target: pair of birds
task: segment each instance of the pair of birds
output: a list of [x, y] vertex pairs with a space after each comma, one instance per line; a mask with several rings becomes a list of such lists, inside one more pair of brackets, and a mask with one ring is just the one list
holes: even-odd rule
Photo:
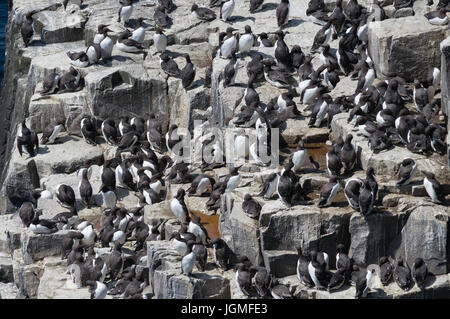
[[42, 90], [38, 92], [41, 96], [45, 96], [58, 93], [59, 94], [75, 92], [82, 90], [84, 86], [84, 79], [81, 74], [78, 70], [71, 66], [68, 72], [66, 72], [61, 75], [58, 74], [57, 69], [55, 69], [44, 77], [42, 84]]
[[181, 78], [183, 88], [187, 90], [191, 87], [194, 82], [196, 74], [196, 69], [194, 65], [191, 61], [189, 54], [186, 53], [181, 55], [185, 58], [186, 63], [184, 67], [180, 70], [177, 64], [174, 59], [170, 57], [168, 53], [162, 53], [160, 57], [160, 64], [161, 68], [169, 77], [171, 76], [177, 78]]

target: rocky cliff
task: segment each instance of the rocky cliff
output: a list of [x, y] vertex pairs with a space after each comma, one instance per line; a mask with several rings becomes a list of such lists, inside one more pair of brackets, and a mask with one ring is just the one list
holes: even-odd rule
[[[153, 28], [147, 28], [143, 46], [149, 47], [148, 57], [121, 52], [114, 48], [112, 61], [105, 65], [99, 64], [79, 69], [86, 83], [82, 91], [41, 97], [42, 79], [52, 71], [65, 72], [70, 66], [66, 51], [83, 51], [92, 40], [99, 24], [109, 24], [114, 41], [124, 27], [115, 21], [120, 5], [116, 0], [86, 0], [80, 9], [68, 7], [66, 11], [54, 0], [14, 0], [7, 27], [7, 55], [1, 97], [0, 138], [0, 293], [2, 297], [27, 296], [33, 298], [89, 298], [88, 288], [75, 288], [66, 272], [66, 261], [60, 259], [60, 245], [67, 231], [63, 230], [47, 235], [36, 235], [23, 226], [16, 212], [22, 203], [32, 200], [31, 190], [41, 187], [51, 190], [63, 182], [73, 187], [77, 198], [78, 215], [95, 225], [100, 223], [104, 204], [100, 195], [100, 167], [105, 161], [116, 157], [117, 148], [106, 144], [99, 132], [97, 146], [88, 145], [81, 136], [80, 121], [86, 115], [95, 117], [99, 123], [108, 117], [118, 120], [122, 116], [145, 116], [154, 111], [164, 134], [172, 123], [193, 132], [195, 119], [207, 122], [208, 126], [226, 127], [230, 117], [239, 112], [248, 78], [245, 68], [251, 57], [240, 58], [236, 85], [224, 88], [218, 77], [229, 60], [212, 59], [213, 48], [217, 45], [218, 34], [229, 25], [218, 19], [203, 23], [190, 13], [191, 1], [176, 0], [177, 9], [171, 13], [174, 24], [166, 31], [169, 47], [181, 69], [184, 65], [183, 53], [188, 53], [198, 72], [192, 90], [183, 90], [181, 80], [164, 75], [153, 45]], [[241, 185], [236, 191], [222, 196], [216, 229], [236, 255], [246, 255], [253, 264], [264, 266], [283, 283], [287, 285], [296, 298], [354, 298], [354, 288], [346, 287], [334, 293], [306, 288], [296, 278], [297, 254], [294, 247], [300, 244], [305, 251], [315, 249], [328, 252], [330, 259], [330, 268], [335, 269], [336, 243], [344, 243], [355, 261], [367, 264], [377, 263], [381, 256], [404, 257], [410, 267], [416, 257], [424, 258], [431, 273], [425, 292], [416, 287], [405, 293], [393, 282], [384, 287], [375, 279], [371, 296], [375, 298], [415, 298], [450, 297], [450, 208], [429, 202], [422, 184], [423, 175], [418, 171], [411, 185], [398, 188], [394, 176], [403, 158], [412, 157], [421, 169], [434, 172], [442, 184], [446, 195], [450, 193], [450, 175], [446, 156], [413, 154], [402, 146], [376, 154], [370, 149], [365, 138], [356, 134], [354, 126], [347, 123], [348, 113], [335, 115], [330, 127], [308, 128], [309, 113], [295, 97], [303, 117], [288, 120], [280, 135], [294, 148], [300, 136], [308, 145], [308, 150], [321, 164], [321, 172], [313, 172], [311, 164], [300, 177], [300, 184], [312, 194], [309, 202], [287, 208], [278, 200], [264, 200], [256, 195], [269, 174], [280, 170], [263, 168], [250, 161], [243, 164]], [[212, 258], [205, 272], [195, 271], [192, 279], [180, 274], [181, 255], [172, 247], [168, 237], [178, 228], [168, 203], [180, 187], [188, 188], [187, 183], [168, 186], [166, 201], [145, 207], [144, 219], [146, 223], [163, 222], [159, 229], [167, 240], [147, 241], [147, 261], [137, 265], [149, 272], [149, 295], [158, 298], [244, 298], [234, 282], [234, 270], [222, 271], [215, 267]], [[428, 68], [447, 64], [447, 27], [430, 26], [423, 17], [424, 3], [414, 5], [416, 15], [370, 23], [368, 29], [369, 51], [376, 65], [379, 81], [394, 70], [409, 81], [426, 73]], [[375, 169], [380, 191], [380, 201], [376, 213], [365, 218], [349, 207], [343, 194], [331, 208], [317, 208], [319, 190], [328, 180], [324, 162], [328, 143], [353, 132], [362, 168], [353, 175], [362, 178], [369, 165]], [[42, 145], [36, 157], [20, 156], [15, 144], [18, 125], [23, 119], [39, 136], [51, 121], [63, 120], [67, 129], [54, 145]], [[321, 27], [309, 21], [305, 14], [307, 0], [298, 0], [292, 6], [285, 42], [290, 46], [299, 45], [307, 53], [310, 49], [315, 35]], [[266, 3], [262, 12], [248, 14], [249, 1], [237, 0], [231, 25], [242, 32], [248, 24], [255, 33], [272, 32], [277, 28], [274, 13], [277, 3]], [[79, 200], [77, 171], [87, 163], [91, 164], [95, 206], [86, 209]], [[19, 30], [27, 11], [48, 8], [34, 16], [35, 34], [31, 45], [25, 48]], [[251, 193], [263, 206], [259, 220], [250, 219], [241, 210], [244, 193]], [[141, 0], [135, 4], [132, 22], [139, 16], [152, 17], [157, 0]], [[357, 83], [348, 77], [343, 77], [331, 94], [333, 98], [354, 93]], [[135, 207], [138, 200], [133, 192], [118, 188], [118, 206], [128, 208]], [[282, 91], [265, 82], [256, 87], [262, 102], [268, 102]], [[56, 201], [42, 199], [37, 206], [48, 219], [62, 210]], [[189, 210], [210, 215], [205, 206], [207, 198], [189, 196], [186, 200]], [[212, 88], [204, 87], [205, 71], [212, 64]], [[448, 91], [442, 84], [443, 110], [448, 104]], [[275, 48], [252, 48], [272, 57]], [[100, 257], [109, 255], [109, 248], [95, 248]], [[227, 168], [213, 170], [215, 178], [227, 174]], [[447, 88], [448, 75], [446, 67], [442, 72], [442, 80]], [[322, 63], [317, 54], [312, 62], [316, 68]], [[336, 39], [331, 44], [332, 49], [337, 49]], [[327, 6], [334, 7], [334, 1], [327, 1]]]

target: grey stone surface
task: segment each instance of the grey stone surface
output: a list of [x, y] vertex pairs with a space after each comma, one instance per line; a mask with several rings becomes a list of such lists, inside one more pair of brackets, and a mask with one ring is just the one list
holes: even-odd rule
[[[170, 248], [170, 243], [166, 241], [161, 241], [157, 242], [147, 242], [148, 260], [148, 266], [150, 270], [150, 275], [151, 285], [156, 299], [205, 299], [230, 298], [230, 284], [228, 279], [218, 275], [215, 270], [203, 272], [199, 272], [195, 267], [191, 276], [189, 277], [181, 274], [181, 256], [175, 251]], [[153, 265], [160, 265], [156, 267]]]
[[366, 264], [377, 263], [380, 257], [388, 255], [389, 249], [393, 249], [391, 245], [395, 238], [401, 231], [408, 216], [404, 214], [396, 214], [389, 212], [376, 212], [365, 217], [357, 213], [353, 214], [350, 220], [349, 230], [351, 237], [351, 243], [349, 255], [356, 261], [366, 263]]
[[[260, 236], [259, 221], [246, 216], [242, 209], [243, 196], [246, 194], [243, 192], [237, 193], [236, 192], [229, 194], [225, 194], [222, 196], [221, 211], [219, 223], [219, 229], [221, 237], [236, 255], [246, 255], [252, 263], [256, 265], [261, 265], [263, 262], [259, 240]], [[263, 204], [260, 198], [259, 202]], [[258, 198], [253, 199], [258, 200]]]
[[[450, 55], [450, 39], [446, 38], [445, 40], [441, 42], [440, 46], [441, 54], [441, 81], [440, 85], [441, 89], [441, 109], [443, 113], [449, 115], [450, 113], [450, 84], [449, 79], [450, 73], [449, 75]], [[448, 167], [450, 170], [450, 139], [447, 139], [447, 147], [448, 145], [447, 158]], [[450, 122], [447, 125], [447, 131], [450, 131]]]
[[368, 32], [369, 38], [369, 51], [375, 65], [377, 73], [377, 77], [381, 78], [391, 72], [403, 77], [408, 81], [413, 81], [415, 77], [421, 81], [425, 80], [428, 68], [435, 66], [440, 67], [440, 57], [439, 44], [446, 36], [446, 27], [432, 25], [422, 16], [415, 16], [372, 22], [370, 23]]
[[424, 177], [420, 171], [421, 170], [429, 171], [434, 173], [442, 184], [446, 184], [450, 182], [450, 176], [448, 173], [446, 158], [435, 153], [428, 157], [410, 152], [406, 147], [402, 147], [396, 146], [392, 149], [383, 151], [375, 154], [369, 147], [367, 138], [357, 133], [357, 128], [347, 122], [348, 114], [343, 113], [337, 115], [333, 118], [331, 139], [336, 140], [338, 136], [343, 137], [351, 133], [353, 136], [352, 144], [355, 145], [360, 156], [362, 167], [366, 170], [369, 165], [373, 167], [377, 175], [395, 176], [402, 161], [406, 158], [411, 158], [418, 164], [418, 169], [415, 175], [415, 179], [420, 179]]
[[430, 272], [436, 275], [445, 274], [449, 271], [450, 249], [448, 237], [449, 233], [449, 211], [446, 207], [429, 203], [423, 203], [414, 207], [408, 219], [401, 232], [401, 244], [397, 252], [397, 256], [402, 256], [407, 263], [412, 267], [415, 259], [420, 257], [424, 259]]

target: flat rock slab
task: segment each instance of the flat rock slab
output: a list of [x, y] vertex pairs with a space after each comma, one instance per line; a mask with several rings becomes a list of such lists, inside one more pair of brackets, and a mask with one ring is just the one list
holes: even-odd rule
[[[421, 291], [415, 284], [408, 292], [401, 290], [397, 284], [391, 280], [389, 284], [385, 286], [382, 285], [378, 276], [376, 275], [372, 277], [372, 286], [367, 296], [367, 299], [425, 299], [442, 298], [446, 299], [450, 298], [450, 275], [448, 274], [435, 276], [433, 275], [428, 276], [425, 282], [425, 290]], [[287, 285], [293, 293], [294, 298], [301, 299], [355, 299], [355, 287], [349, 285], [345, 285], [337, 291], [331, 292], [324, 290], [313, 289], [307, 288], [300, 283], [296, 275], [287, 276], [280, 279], [280, 283]]]
[[332, 139], [335, 140], [340, 136], [343, 138], [349, 134], [353, 134], [353, 139], [352, 144], [356, 146], [357, 151], [360, 155], [362, 167], [366, 170], [369, 165], [373, 167], [377, 175], [395, 176], [402, 161], [406, 158], [412, 158], [418, 166], [415, 178], [419, 177], [423, 177], [421, 170], [429, 171], [434, 173], [439, 181], [443, 184], [450, 182], [450, 175], [448, 172], [446, 158], [435, 153], [428, 157], [410, 152], [406, 147], [402, 147], [396, 146], [389, 150], [385, 150], [375, 154], [370, 148], [368, 144], [368, 138], [357, 133], [357, 128], [347, 122], [348, 113], [342, 113], [334, 116], [332, 124]]
[[72, 281], [69, 275], [66, 274], [67, 268], [65, 262], [47, 261], [44, 265], [44, 270], [38, 287], [37, 296], [38, 299], [90, 299], [89, 287], [84, 287], [77, 289], [76, 285]]
[[[249, 217], [243, 212], [242, 207], [244, 192], [233, 192], [231, 193], [227, 193], [222, 196], [221, 212], [220, 216], [219, 225], [220, 236], [224, 240], [234, 253], [234, 254], [247, 256], [253, 265], [262, 265], [263, 261], [259, 238], [260, 236], [259, 223], [258, 219], [254, 219]], [[262, 206], [264, 203], [261, 199], [253, 198], [257, 200]]]

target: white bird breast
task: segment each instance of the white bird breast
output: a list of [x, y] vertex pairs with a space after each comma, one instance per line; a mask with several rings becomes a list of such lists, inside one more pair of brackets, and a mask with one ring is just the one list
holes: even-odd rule
[[123, 43], [117, 43], [116, 45], [117, 47], [120, 51], [133, 53], [137, 52], [141, 52], [141, 49], [138, 48], [133, 46], [128, 46]]
[[140, 26], [142, 27], [140, 27], [132, 32], [132, 34], [131, 39], [134, 40], [139, 43], [143, 43], [142, 42], [144, 39], [145, 35], [145, 31], [144, 27]]
[[195, 256], [196, 255], [192, 252], [187, 255], [183, 257], [182, 261], [182, 265], [183, 273], [185, 274], [189, 274], [191, 273], [194, 266]]
[[161, 34], [156, 34], [155, 32], [154, 39], [155, 47], [158, 52], [162, 52], [165, 51], [167, 44], [167, 39], [165, 35]]
[[133, 8], [131, 5], [129, 6], [122, 7], [121, 14], [121, 23], [128, 22], [128, 21], [131, 16], [133, 9]]
[[234, 0], [230, 0], [226, 2], [225, 2], [222, 7], [222, 20], [224, 21], [228, 20], [228, 19], [231, 15], [234, 9], [235, 4]]
[[245, 34], [241, 36], [239, 42], [239, 51], [242, 52], [247, 52], [252, 48], [254, 41], [253, 35], [251, 34]]
[[111, 55], [113, 48], [114, 44], [110, 37], [108, 35], [100, 44], [100, 46], [102, 50], [102, 56], [103, 58], [107, 58], [111, 57]]
[[170, 203], [170, 207], [172, 212], [179, 220], [183, 222], [184, 221], [186, 217], [186, 213], [184, 210], [184, 209], [179, 202], [178, 199], [174, 198]]

